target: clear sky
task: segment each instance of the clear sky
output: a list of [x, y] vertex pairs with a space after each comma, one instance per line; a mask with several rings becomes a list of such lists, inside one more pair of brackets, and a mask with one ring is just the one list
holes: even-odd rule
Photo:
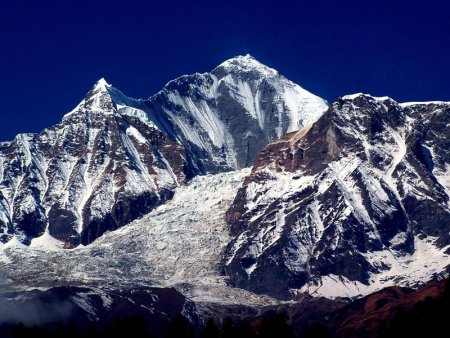
[[183, 74], [209, 71], [226, 59], [239, 54], [250, 54], [308, 90], [330, 101], [349, 93], [364, 92], [379, 96], [388, 95], [399, 101], [438, 100], [450, 101], [450, 0], [376, 0], [252, 1], [216, 1], [126, 0], [122, 1], [70, 0], [0, 0], [0, 140], [11, 140], [18, 132], [37, 132], [57, 122], [80, 101], [96, 80], [102, 77], [131, 97], [148, 97], [162, 88], [167, 81]]

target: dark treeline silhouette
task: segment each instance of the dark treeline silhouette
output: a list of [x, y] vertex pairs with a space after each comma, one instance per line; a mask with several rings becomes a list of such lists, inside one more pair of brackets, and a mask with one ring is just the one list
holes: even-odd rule
[[115, 321], [106, 327], [100, 327], [98, 323], [92, 322], [84, 328], [80, 328], [72, 323], [66, 324], [56, 324], [41, 326], [26, 326], [20, 323], [13, 325], [3, 325], [0, 329], [0, 338], [7, 338], [108, 338], [114, 337], [135, 338], [253, 338], [294, 338], [296, 337], [292, 329], [287, 322], [287, 315], [283, 313], [268, 312], [259, 322], [251, 323], [245, 320], [233, 321], [227, 318], [220, 323], [210, 318], [203, 327], [196, 330], [184, 316], [178, 315], [173, 318], [162, 333], [157, 334], [153, 333], [143, 318], [139, 316], [134, 316]]
[[401, 311], [393, 318], [391, 322], [385, 325], [380, 331], [379, 338], [401, 337], [447, 337], [449, 330], [450, 300], [450, 279], [447, 279], [442, 297], [438, 298], [432, 298], [428, 297], [424, 300], [419, 302], [408, 311]]
[[286, 313], [280, 312], [269, 311], [262, 318], [251, 323], [245, 320], [234, 322], [230, 319], [225, 319], [220, 325], [213, 319], [209, 319], [200, 332], [199, 338], [274, 338], [295, 338], [296, 336], [292, 328], [288, 324], [287, 320], [288, 318]]
[[139, 316], [133, 316], [115, 321], [105, 328], [101, 328], [98, 323], [92, 322], [83, 328], [78, 327], [75, 323], [68, 323], [64, 324], [60, 323], [43, 325], [44, 326], [26, 326], [22, 323], [14, 324], [5, 324], [0, 327], [0, 337], [3, 338], [92, 338], [114, 337], [135, 338], [149, 338], [156, 337], [149, 331], [144, 319]]

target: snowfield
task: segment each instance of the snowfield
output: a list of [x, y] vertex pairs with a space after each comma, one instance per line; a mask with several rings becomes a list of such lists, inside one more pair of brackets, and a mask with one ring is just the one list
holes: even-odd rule
[[177, 189], [173, 199], [142, 218], [118, 230], [104, 235], [88, 246], [80, 246], [74, 249], [63, 249], [62, 244], [47, 234], [33, 240], [29, 248], [14, 239], [0, 248], [0, 268], [13, 283], [15, 288], [26, 289], [37, 287], [51, 287], [61, 285], [85, 285], [115, 287], [129, 287], [146, 286], [167, 287], [174, 286], [189, 298], [197, 302], [229, 304], [247, 304], [255, 306], [262, 306], [278, 303], [274, 299], [227, 286], [226, 277], [221, 275], [219, 266], [223, 249], [230, 239], [224, 217], [225, 213], [244, 177], [249, 174], [250, 168], [238, 171], [197, 177], [188, 184]]

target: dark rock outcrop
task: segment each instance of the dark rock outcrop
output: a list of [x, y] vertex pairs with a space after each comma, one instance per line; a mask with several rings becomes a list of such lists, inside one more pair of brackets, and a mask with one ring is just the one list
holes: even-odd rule
[[[301, 289], [311, 292], [334, 279], [341, 279], [344, 284], [359, 282], [362, 286], [376, 283], [377, 278], [394, 266], [408, 266], [408, 256], [426, 249], [422, 244], [439, 252], [440, 267], [421, 275], [424, 280], [444, 271], [448, 257], [441, 251], [450, 244], [449, 169], [450, 105], [445, 103], [399, 104], [388, 98], [377, 98], [360, 94], [342, 98], [335, 102], [317, 122], [267, 146], [261, 151], [252, 170], [227, 213], [231, 234], [235, 237], [225, 252], [224, 267], [234, 284], [239, 287], [285, 299]], [[402, 272], [382, 278], [382, 282], [402, 277]], [[329, 290], [330, 294], [340, 295], [337, 290]], [[358, 287], [354, 287], [353, 294], [358, 295]], [[410, 278], [412, 282], [417, 282], [418, 276]]]

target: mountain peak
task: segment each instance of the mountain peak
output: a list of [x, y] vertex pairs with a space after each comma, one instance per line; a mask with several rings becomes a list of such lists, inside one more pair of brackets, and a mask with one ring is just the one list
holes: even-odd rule
[[70, 112], [63, 117], [65, 118], [74, 114], [81, 111], [93, 111], [107, 113], [114, 113], [115, 109], [115, 106], [113, 98], [111, 94], [115, 90], [103, 77], [98, 80], [87, 94], [83, 100]]
[[244, 73], [249, 72], [256, 71], [266, 76], [273, 76], [279, 73], [275, 70], [261, 63], [249, 54], [244, 55], [239, 55], [229, 59], [220, 64], [216, 69], [224, 69], [227, 73], [244, 72]]
[[106, 112], [110, 113], [114, 111], [114, 102], [110, 92], [112, 86], [102, 77], [97, 81], [93, 87], [89, 92], [83, 102], [82, 102], [85, 109], [88, 109], [94, 111], [99, 111]]
[[111, 87], [111, 85], [102, 77], [96, 82], [93, 88], [93, 90], [105, 89], [105, 90]]

